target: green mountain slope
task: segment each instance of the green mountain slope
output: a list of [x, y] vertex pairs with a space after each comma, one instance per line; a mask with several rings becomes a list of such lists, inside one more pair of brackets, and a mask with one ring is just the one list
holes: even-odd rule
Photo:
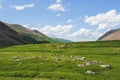
[[16, 24], [10, 24], [2, 22], [0, 22], [0, 47], [8, 46], [10, 45], [25, 44], [29, 44], [33, 43], [31, 44], [36, 43], [50, 43], [50, 42], [54, 43], [58, 43], [69, 42], [69, 41], [62, 39], [56, 38], [52, 38], [48, 37], [40, 32], [36, 30], [32, 30], [24, 27], [24, 26]]
[[72, 41], [60, 38], [51, 37], [55, 42], [62, 43], [71, 43]]
[[66, 43], [71, 42], [71, 41], [59, 38], [54, 38], [48, 37], [42, 33], [36, 30], [32, 30], [24, 27], [24, 26], [16, 24], [7, 24], [6, 22], [6, 26], [7, 25], [11, 28], [13, 29], [20, 34], [24, 36], [28, 36], [35, 39], [35, 40], [43, 42], [47, 42], [60, 43]]
[[24, 27], [20, 25], [18, 25], [8, 24], [0, 21], [0, 47], [10, 46], [11, 45], [24, 44], [39, 43], [46, 43], [50, 42], [51, 39], [46, 36], [43, 34], [34, 30], [34, 31], [31, 30]]
[[45, 35], [40, 32], [36, 30], [32, 30], [24, 27], [24, 26], [16, 24], [7, 24], [8, 26], [17, 32], [25, 37], [27, 36], [33, 38], [37, 41], [40, 42], [38, 41], [45, 42], [51, 42], [51, 39]]

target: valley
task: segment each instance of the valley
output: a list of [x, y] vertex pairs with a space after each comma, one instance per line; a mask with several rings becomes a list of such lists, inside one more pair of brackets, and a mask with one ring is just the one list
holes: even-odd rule
[[[39, 44], [35, 44], [21, 45], [13, 46], [1, 49], [0, 50], [0, 80], [119, 80], [120, 76], [119, 77], [120, 71], [120, 66], [119, 62], [120, 58], [120, 41], [98, 41], [96, 42], [87, 42], [67, 43], [68, 44], [61, 43], [57, 43]], [[106, 65], [108, 65], [108, 67], [103, 67]]]

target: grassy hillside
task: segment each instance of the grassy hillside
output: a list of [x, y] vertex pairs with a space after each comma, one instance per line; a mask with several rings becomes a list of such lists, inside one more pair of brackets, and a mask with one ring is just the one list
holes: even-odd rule
[[[34, 39], [39, 42], [51, 42], [51, 39], [45, 35], [40, 32], [39, 32], [36, 30], [32, 30], [24, 27], [24, 26], [16, 24], [5, 24], [7, 25], [14, 30], [23, 36], [24, 36], [25, 40], [26, 39], [29, 37], [33, 38]], [[27, 36], [27, 37], [26, 38], [26, 36]]]
[[[0, 49], [0, 80], [119, 80], [120, 78], [119, 73], [120, 75], [120, 63], [119, 65], [120, 57], [120, 41], [106, 41], [102, 42], [81, 42], [65, 44], [58, 43], [44, 44], [32, 44], [26, 45], [16, 46]], [[88, 65], [81, 67], [78, 65], [84, 64], [87, 62], [94, 62], [92, 61], [96, 61], [95, 64]], [[104, 64], [108, 64], [111, 65], [111, 68], [103, 68], [99, 66]], [[94, 74], [86, 74], [86, 70], [87, 72], [89, 70], [90, 70], [96, 73]], [[87, 58], [85, 60], [81, 60], [81, 56], [83, 59], [83, 57]]]
[[[66, 42], [70, 42], [71, 41], [65, 40], [65, 39], [60, 39], [60, 38], [51, 38], [36, 30], [32, 30], [24, 27], [24, 26], [21, 25], [18, 25], [18, 24], [8, 24], [6, 23], [6, 25], [8, 25], [11, 28], [23, 36], [24, 36], [24, 39], [29, 41], [28, 42], [34, 42], [33, 40], [30, 39], [29, 38], [33, 38], [35, 40], [39, 42], [44, 42], [45, 43], [45, 42], [66, 43]], [[28, 38], [28, 37], [30, 37]]]
[[50, 39], [46, 36], [39, 32], [33, 31], [25, 28], [19, 25], [15, 25], [9, 24], [9, 25], [5, 23], [0, 21], [0, 47], [4, 47], [14, 45], [26, 44], [30, 44], [31, 43], [32, 44], [37, 43], [35, 44], [40, 43], [49, 43], [51, 39]]
[[60, 38], [50, 37], [55, 41], [53, 42], [62, 43], [71, 43], [72, 41]]

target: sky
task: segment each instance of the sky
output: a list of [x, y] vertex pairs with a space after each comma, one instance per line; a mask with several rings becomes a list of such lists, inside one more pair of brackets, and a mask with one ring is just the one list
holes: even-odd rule
[[97, 39], [108, 31], [112, 29], [115, 29], [120, 28], [120, 8], [119, 3], [120, 5], [120, 0], [0, 0], [0, 21], [2, 21], [8, 23], [16, 24], [20, 24], [26, 27], [34, 30], [34, 29], [39, 31], [50, 37], [55, 37], [62, 38], [74, 41], [93, 41], [97, 40]]

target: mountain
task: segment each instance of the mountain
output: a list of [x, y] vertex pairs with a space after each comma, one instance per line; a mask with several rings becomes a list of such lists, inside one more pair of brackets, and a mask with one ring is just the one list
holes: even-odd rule
[[26, 39], [26, 37], [30, 37], [34, 39], [39, 42], [52, 42], [52, 39], [48, 37], [40, 32], [36, 30], [32, 30], [24, 27], [24, 26], [16, 24], [10, 24], [6, 23], [6, 25], [7, 25], [18, 33], [25, 37]]
[[48, 37], [36, 30], [31, 30], [24, 27], [20, 25], [15, 24], [11, 24], [5, 23], [0, 21], [0, 47], [3, 47], [13, 45], [24, 44], [39, 43], [48, 43], [54, 41], [52, 39]]
[[65, 43], [72, 42], [72, 41], [64, 39], [58, 38], [52, 38], [48, 37], [42, 33], [36, 30], [32, 30], [24, 27], [24, 26], [16, 24], [10, 24], [6, 23], [6, 25], [7, 25], [11, 28], [17, 32], [22, 35], [31, 37], [38, 41], [45, 42], [50, 42], [61, 43]]
[[62, 43], [71, 43], [72, 41], [60, 38], [51, 37], [55, 42]]
[[13, 24], [5, 23], [0, 21], [0, 47], [10, 46], [11, 45], [26, 44], [41, 43], [51, 43], [49, 42], [59, 43], [72, 42], [64, 39], [56, 38], [51, 38], [47, 36], [36, 30], [32, 30], [24, 27], [24, 26], [17, 24]]
[[115, 40], [120, 40], [120, 29], [114, 29], [116, 30], [111, 30], [107, 32], [97, 40], [102, 41]]
[[23, 40], [23, 37], [17, 33], [17, 32], [10, 28], [5, 24], [2, 22], [0, 22], [0, 46], [5, 46], [9, 45], [20, 44], [25, 43], [25, 40]]

